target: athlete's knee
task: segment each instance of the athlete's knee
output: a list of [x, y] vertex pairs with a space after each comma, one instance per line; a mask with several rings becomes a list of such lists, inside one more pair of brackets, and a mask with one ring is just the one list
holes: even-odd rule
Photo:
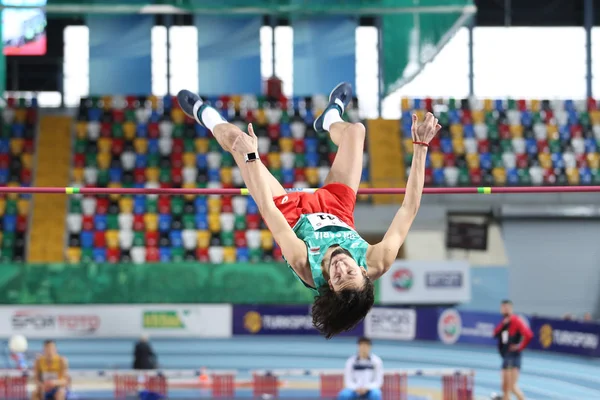
[[354, 399], [355, 395], [355, 393], [353, 390], [349, 389], [343, 389], [343, 390], [339, 392], [337, 399], [340, 400], [349, 400]]
[[373, 389], [369, 391], [367, 397], [368, 400], [381, 400], [382, 398], [382, 391], [379, 389]]

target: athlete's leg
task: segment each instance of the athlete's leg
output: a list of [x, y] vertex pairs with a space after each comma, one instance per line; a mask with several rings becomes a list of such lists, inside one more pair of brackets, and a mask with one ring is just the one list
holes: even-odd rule
[[336, 122], [332, 124], [329, 131], [332, 139], [338, 147], [337, 153], [328, 175], [325, 180], [325, 184], [337, 182], [345, 184], [357, 192], [361, 181], [363, 165], [363, 160], [364, 144], [366, 132], [363, 124], [359, 123]]
[[339, 392], [338, 396], [338, 400], [352, 400], [357, 398], [358, 397], [355, 391], [346, 388]]
[[518, 386], [518, 381], [520, 372], [520, 368], [513, 368], [510, 372], [512, 376], [511, 375], [512, 385], [511, 390], [514, 395], [519, 399], [517, 400], [525, 400], [525, 398], [524, 394]]
[[365, 134], [365, 126], [359, 123], [352, 124], [352, 123], [343, 122], [342, 117], [345, 109], [352, 99], [352, 89], [349, 83], [340, 83], [331, 93], [329, 99], [329, 104], [321, 116], [315, 120], [314, 127], [317, 132], [329, 132], [331, 139], [338, 147], [338, 151], [329, 173], [324, 183], [327, 184], [336, 182], [344, 184], [357, 191], [361, 180]]
[[[246, 168], [246, 163], [242, 155], [231, 151], [234, 141], [241, 135], [246, 135], [237, 126], [226, 122], [215, 109], [203, 103], [199, 96], [186, 90], [181, 90], [178, 95], [178, 101], [183, 111], [189, 116], [213, 132], [214, 136], [223, 149], [232, 153], [237, 165], [241, 172], [244, 182], [248, 182], [248, 174]], [[263, 164], [264, 171], [264, 175], [269, 177], [268, 181], [269, 187], [273, 197], [283, 195], [287, 192]]]
[[381, 400], [382, 398], [382, 393], [381, 389], [370, 389], [366, 397], [367, 399], [368, 400]]
[[505, 368], [503, 369], [502, 370], [502, 382], [503, 400], [511, 400], [512, 378], [511, 369]]

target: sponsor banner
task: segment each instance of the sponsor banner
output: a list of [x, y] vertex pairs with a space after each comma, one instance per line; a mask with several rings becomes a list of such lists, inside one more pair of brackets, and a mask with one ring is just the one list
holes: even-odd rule
[[120, 306], [48, 306], [0, 307], [0, 337], [8, 337], [15, 334], [21, 334], [31, 338], [122, 337], [138, 337], [144, 333], [156, 337], [231, 337], [232, 307], [229, 305], [195, 305], [142, 305]]
[[486, 345], [495, 345], [496, 343], [493, 334], [495, 327], [502, 319], [501, 314], [495, 314], [476, 312], [462, 312], [455, 309], [440, 309], [436, 324], [436, 331], [439, 340], [446, 344], [452, 344], [456, 343]]
[[[245, 306], [241, 305], [233, 307], [233, 335], [319, 335], [320, 333], [313, 327], [310, 306]], [[348, 332], [343, 333], [341, 336], [358, 336], [363, 334], [364, 328], [363, 321], [358, 326]]]
[[600, 325], [596, 323], [586, 323], [582, 322], [558, 320], [535, 318], [531, 318], [529, 322], [532, 330], [534, 334], [534, 338], [529, 346], [530, 348], [540, 350], [580, 355], [600, 357]]
[[371, 310], [365, 319], [365, 335], [370, 338], [375, 339], [383, 339], [404, 340], [411, 341], [415, 339], [416, 333], [416, 326], [417, 314], [415, 310], [411, 309], [383, 308], [378, 307]]
[[380, 280], [380, 299], [382, 303], [395, 304], [450, 304], [467, 302], [471, 300], [471, 293], [470, 270], [468, 263], [460, 261], [449, 261], [431, 262], [409, 261], [401, 260], [394, 263], [390, 269]]

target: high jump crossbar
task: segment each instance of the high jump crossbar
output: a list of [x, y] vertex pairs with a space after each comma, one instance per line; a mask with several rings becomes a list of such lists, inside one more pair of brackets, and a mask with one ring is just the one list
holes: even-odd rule
[[[6, 186], [0, 188], [0, 194], [31, 194], [106, 195], [114, 194], [129, 195], [197, 195], [204, 196], [208, 195], [241, 196], [250, 195], [249, 190], [245, 188], [117, 188], [83, 187], [34, 187]], [[507, 194], [530, 193], [600, 193], [600, 186], [523, 186], [521, 187], [455, 187], [423, 188], [423, 194]], [[405, 188], [362, 188], [358, 190], [358, 195], [398, 195], [407, 193]], [[296, 188], [286, 190], [290, 192], [316, 192], [317, 188]]]

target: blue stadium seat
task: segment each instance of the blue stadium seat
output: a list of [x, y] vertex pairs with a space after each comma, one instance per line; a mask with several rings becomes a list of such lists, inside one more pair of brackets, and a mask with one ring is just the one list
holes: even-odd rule
[[94, 217], [94, 226], [95, 230], [100, 231], [105, 231], [107, 228], [107, 217], [106, 215], [96, 214]]
[[282, 169], [282, 176], [283, 184], [290, 184], [294, 183], [294, 171], [293, 169], [289, 169], [285, 168], [287, 169]]
[[16, 215], [5, 215], [3, 221], [3, 231], [6, 232], [14, 232], [16, 231], [17, 217]]
[[84, 248], [92, 248], [93, 246], [93, 235], [94, 235], [92, 231], [82, 231], [80, 236], [81, 240], [81, 247]]
[[178, 230], [174, 230], [169, 233], [169, 237], [171, 242], [171, 246], [174, 247], [183, 247], [183, 244], [182, 231]]
[[250, 254], [249, 249], [245, 247], [241, 247], [236, 249], [236, 258], [238, 262], [249, 262], [250, 260]]
[[135, 168], [146, 168], [148, 163], [148, 159], [146, 155], [144, 154], [136, 154], [135, 164]]
[[194, 200], [194, 204], [196, 213], [205, 214], [207, 213], [208, 207], [207, 198], [203, 196], [202, 197], [198, 197]]
[[206, 212], [202, 213], [197, 213], [195, 216], [195, 221], [196, 229], [201, 230], [208, 230], [208, 218]]
[[146, 138], [148, 135], [148, 127], [146, 123], [143, 123], [141, 122], [137, 124], [136, 129], [136, 136], [139, 138]]
[[208, 137], [208, 133], [209, 131], [204, 127], [198, 124], [195, 124], [195, 128], [196, 136], [199, 138], [204, 138]]
[[207, 155], [205, 154], [197, 154], [196, 159], [196, 167], [199, 169], [206, 169], [208, 164], [207, 157]]
[[105, 248], [94, 248], [93, 251], [93, 258], [94, 262], [99, 263], [105, 263], [107, 260], [107, 252]]
[[158, 228], [160, 232], [169, 232], [171, 228], [172, 218], [173, 217], [169, 214], [160, 214], [158, 220]]
[[445, 179], [444, 170], [443, 168], [437, 168], [433, 170], [433, 183], [436, 185], [442, 185], [445, 183]]
[[159, 248], [159, 257], [161, 262], [167, 262], [171, 261], [171, 249], [167, 247], [163, 247]]
[[134, 198], [133, 213], [136, 214], [141, 214], [145, 213], [146, 209], [146, 196], [140, 195], [136, 195]]
[[247, 214], [254, 215], [259, 213], [258, 207], [256, 203], [252, 197], [250, 196], [246, 196], [247, 202]]

